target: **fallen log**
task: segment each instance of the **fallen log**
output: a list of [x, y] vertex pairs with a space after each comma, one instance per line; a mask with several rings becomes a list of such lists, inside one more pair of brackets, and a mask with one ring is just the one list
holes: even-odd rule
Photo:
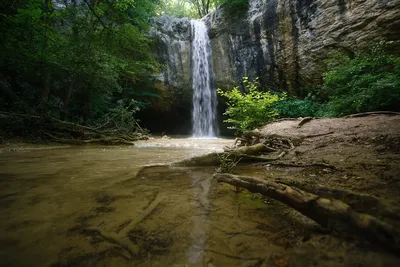
[[325, 227], [333, 229], [338, 223], [349, 227], [367, 238], [374, 243], [378, 243], [388, 249], [396, 252], [400, 251], [400, 233], [397, 229], [373, 216], [363, 213], [356, 212], [348, 205], [340, 200], [324, 198], [319, 196], [287, 185], [245, 176], [240, 176], [224, 173], [217, 173], [213, 175], [218, 181], [230, 184], [234, 186], [244, 188], [251, 192], [261, 194], [279, 201], [291, 207]]

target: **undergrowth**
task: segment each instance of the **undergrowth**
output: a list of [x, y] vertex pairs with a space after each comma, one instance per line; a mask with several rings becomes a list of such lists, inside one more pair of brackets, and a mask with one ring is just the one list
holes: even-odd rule
[[388, 52], [389, 48], [399, 43], [397, 42], [380, 42], [372, 47], [350, 56], [333, 50], [326, 61], [327, 70], [323, 75], [323, 83], [311, 91], [306, 98], [302, 99], [288, 96], [284, 93], [276, 93], [260, 88], [258, 81], [252, 82], [244, 77], [244, 92], [240, 91], [239, 86], [227, 91], [217, 90], [218, 94], [226, 98], [228, 107], [224, 114], [229, 117], [224, 121], [231, 124], [231, 129], [236, 129], [239, 133], [248, 130], [253, 129], [277, 118], [302, 117], [339, 117], [356, 113], [375, 111], [400, 111], [400, 57]]

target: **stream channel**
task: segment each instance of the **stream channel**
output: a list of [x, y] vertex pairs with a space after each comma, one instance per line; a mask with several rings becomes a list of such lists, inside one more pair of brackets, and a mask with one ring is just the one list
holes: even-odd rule
[[[161, 166], [142, 168], [149, 164], [166, 164], [212, 151], [222, 151], [223, 147], [232, 144], [234, 140], [220, 139], [155, 139], [137, 142], [136, 146], [106, 147], [99, 146], [59, 147], [42, 146], [0, 150], [0, 266], [108, 266], [208, 266], [342, 266], [343, 259], [348, 259], [352, 262], [370, 262], [374, 266], [392, 266], [373, 263], [382, 257], [375, 253], [354, 250], [352, 243], [344, 243], [337, 238], [315, 233], [311, 239], [306, 225], [311, 225], [309, 221], [281, 203], [266, 199], [243, 190], [239, 192], [229, 185], [216, 183], [213, 179], [214, 167], [173, 167]], [[246, 166], [237, 166], [235, 173], [261, 177], [267, 175], [283, 175], [276, 171]], [[344, 256], [352, 249], [351, 258]]]
[[[18, 149], [14, 151], [3, 151], [0, 155], [0, 261], [0, 266], [214, 266], [237, 265], [257, 261], [257, 257], [245, 257], [246, 254], [257, 254], [257, 249], [250, 252], [249, 247], [256, 247], [255, 243], [259, 244], [258, 251], [262, 250], [263, 246], [258, 237], [251, 237], [249, 241], [233, 239], [242, 231], [256, 230], [257, 222], [243, 225], [233, 191], [229, 188], [216, 194], [216, 184], [211, 180], [215, 168], [187, 168], [169, 167], [141, 168], [147, 164], [169, 163], [211, 151], [221, 151], [224, 146], [232, 144], [233, 140], [219, 139], [172, 139], [143, 141], [132, 147], [107, 147], [95, 146], [73, 147], [42, 147]], [[236, 254], [238, 247], [242, 252], [243, 258]], [[256, 205], [251, 210], [258, 210]]]

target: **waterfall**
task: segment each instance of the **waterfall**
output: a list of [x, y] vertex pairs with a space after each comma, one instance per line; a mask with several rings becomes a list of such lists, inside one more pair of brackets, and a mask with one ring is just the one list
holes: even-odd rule
[[193, 95], [193, 110], [192, 114], [193, 128], [193, 137], [215, 137], [217, 133], [215, 124], [216, 116], [216, 91], [213, 87], [211, 48], [206, 26], [203, 21], [191, 20], [192, 34], [192, 51], [193, 73], [192, 77], [193, 81], [192, 85], [194, 90]]

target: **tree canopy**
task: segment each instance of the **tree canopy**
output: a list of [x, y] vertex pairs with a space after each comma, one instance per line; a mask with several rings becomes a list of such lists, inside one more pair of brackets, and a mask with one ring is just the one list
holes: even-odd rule
[[236, 13], [240, 11], [246, 10], [248, 4], [248, 0], [162, 0], [160, 8], [161, 8], [161, 14], [164, 14], [176, 17], [201, 18], [207, 15], [208, 13], [222, 5], [226, 5], [227, 8], [230, 13]]
[[149, 27], [149, 18], [156, 15], [159, 2], [155, 0], [45, 0], [11, 1], [7, 0], [1, 3], [0, 27], [3, 37], [0, 42], [0, 54], [1, 90], [5, 93], [1, 100], [6, 105], [15, 110], [27, 111], [28, 106], [45, 111], [59, 108], [62, 118], [69, 114], [81, 120], [87, 120], [101, 117], [110, 108], [120, 105], [131, 107], [132, 94], [139, 91], [147, 83], [151, 81], [152, 74], [157, 70], [158, 65], [151, 55], [151, 41], [146, 34]]

